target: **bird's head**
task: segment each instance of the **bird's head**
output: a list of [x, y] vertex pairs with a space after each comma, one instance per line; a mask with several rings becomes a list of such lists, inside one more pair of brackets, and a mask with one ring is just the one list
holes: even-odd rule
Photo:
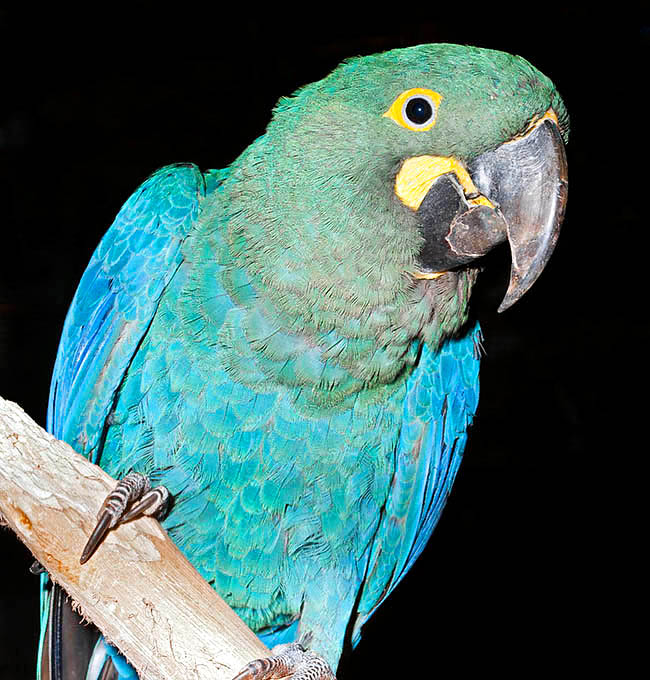
[[445, 272], [462, 270], [503, 241], [509, 241], [512, 258], [510, 285], [499, 310], [506, 309], [522, 296], [541, 273], [556, 243], [567, 197], [567, 167], [564, 146], [568, 133], [568, 116], [554, 84], [522, 58], [496, 51], [457, 45], [430, 44], [347, 60], [326, 78], [281, 101], [268, 132], [276, 157], [274, 171], [282, 184], [287, 212], [301, 213], [308, 226], [295, 236], [314, 259], [337, 252], [330, 268], [340, 268], [335, 259], [347, 260], [348, 277], [360, 277], [379, 267], [402, 272], [416, 280], [435, 280]]

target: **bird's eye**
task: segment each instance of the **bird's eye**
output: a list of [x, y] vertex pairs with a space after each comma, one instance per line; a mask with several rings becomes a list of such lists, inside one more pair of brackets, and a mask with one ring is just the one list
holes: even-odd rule
[[402, 93], [398, 96], [384, 116], [390, 118], [401, 126], [411, 130], [420, 131], [425, 131], [430, 129], [435, 125], [437, 113], [442, 97], [434, 91], [422, 88], [413, 88]]
[[413, 96], [407, 100], [403, 108], [403, 114], [406, 119], [415, 126], [420, 127], [430, 122], [435, 113], [435, 106], [430, 98], [422, 96]]

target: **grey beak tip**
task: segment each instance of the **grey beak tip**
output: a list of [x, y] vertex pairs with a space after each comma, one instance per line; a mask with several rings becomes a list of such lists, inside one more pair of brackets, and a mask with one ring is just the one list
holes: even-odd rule
[[509, 296], [506, 296], [499, 306], [497, 310], [498, 313], [501, 313], [507, 310], [515, 304], [519, 298], [513, 299], [509, 299]]

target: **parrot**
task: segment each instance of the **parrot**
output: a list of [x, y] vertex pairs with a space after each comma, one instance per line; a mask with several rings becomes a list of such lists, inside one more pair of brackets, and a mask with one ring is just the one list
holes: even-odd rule
[[[557, 243], [567, 201], [568, 112], [553, 82], [520, 56], [485, 48], [435, 42], [346, 59], [326, 77], [279, 99], [265, 131], [226, 168], [202, 170], [192, 163], [176, 163], [155, 171], [127, 200], [90, 259], [66, 316], [52, 378], [47, 419], [47, 429], [120, 481], [105, 502], [81, 561], [91, 560], [108, 530], [143, 513], [155, 515], [194, 567], [273, 652], [240, 670], [237, 680], [334, 678], [343, 650], [357, 646], [364, 625], [404, 577], [427, 544], [451, 490], [478, 404], [482, 332], [469, 307], [472, 290], [487, 253], [502, 244], [511, 250], [510, 278], [499, 312], [518, 302], [540, 275]], [[95, 628], [81, 623], [65, 594], [42, 573], [40, 679], [138, 678], [130, 663]], [[243, 88], [233, 93], [233, 106], [250, 98]]]

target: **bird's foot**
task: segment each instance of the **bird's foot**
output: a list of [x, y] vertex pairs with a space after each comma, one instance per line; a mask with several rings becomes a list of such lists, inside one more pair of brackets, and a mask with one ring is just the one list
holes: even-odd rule
[[293, 680], [336, 680], [327, 662], [319, 655], [305, 648], [298, 643], [276, 645], [272, 650], [273, 656], [253, 661], [246, 666], [233, 680], [274, 680], [282, 678], [289, 678]]
[[87, 542], [80, 559], [81, 564], [87, 562], [101, 543], [108, 531], [118, 525], [144, 515], [159, 517], [164, 515], [168, 507], [170, 494], [164, 486], [159, 486], [152, 489], [148, 477], [139, 473], [130, 473], [118, 482], [114, 489], [105, 499], [97, 515], [97, 523]]

